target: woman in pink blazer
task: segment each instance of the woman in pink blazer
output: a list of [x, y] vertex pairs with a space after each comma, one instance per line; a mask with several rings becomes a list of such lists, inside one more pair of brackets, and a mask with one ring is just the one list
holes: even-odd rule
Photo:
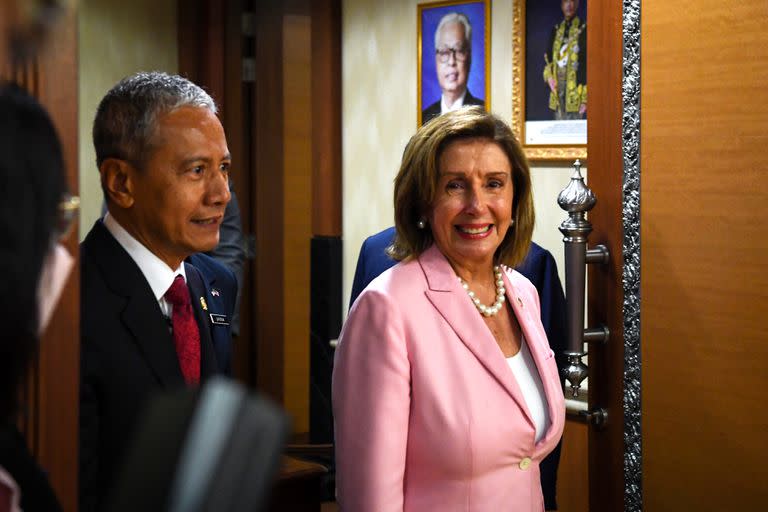
[[565, 406], [558, 371], [540, 320], [538, 296], [532, 283], [512, 269], [527, 253], [534, 222], [529, 168], [521, 148], [505, 122], [477, 107], [469, 107], [436, 118], [419, 129], [407, 146], [395, 184], [396, 240], [389, 252], [401, 262], [374, 280], [353, 304], [336, 353], [333, 381], [333, 405], [335, 420], [338, 504], [346, 512], [414, 511], [544, 511], [538, 464], [556, 445], [562, 434]]

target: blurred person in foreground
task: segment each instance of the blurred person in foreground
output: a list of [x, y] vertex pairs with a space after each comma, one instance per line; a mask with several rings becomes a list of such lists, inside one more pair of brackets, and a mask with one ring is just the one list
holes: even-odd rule
[[108, 213], [96, 222], [81, 245], [81, 291], [80, 482], [80, 511], [101, 510], [135, 430], [138, 417], [153, 393], [200, 385], [213, 374], [228, 373], [231, 366], [231, 321], [237, 289], [234, 273], [202, 252], [213, 250], [219, 242], [220, 227], [230, 198], [228, 176], [231, 158], [215, 103], [204, 90], [183, 77], [157, 72], [140, 72], [123, 79], [108, 92], [97, 109], [93, 129], [94, 146]]
[[0, 321], [4, 325], [0, 354], [0, 511], [55, 511], [61, 508], [44, 472], [33, 459], [21, 434], [16, 426], [18, 420], [20, 389], [26, 380], [31, 362], [37, 352], [39, 339], [50, 319], [74, 262], [73, 258], [60, 242], [68, 232], [80, 201], [67, 193], [62, 149], [50, 117], [36, 100], [16, 86], [3, 83], [0, 87], [0, 185], [0, 261], [4, 274], [0, 287], [1, 306]]
[[557, 367], [540, 318], [538, 295], [532, 283], [511, 268], [522, 261], [528, 250], [534, 223], [530, 173], [523, 151], [504, 121], [478, 107], [469, 107], [440, 116], [420, 129], [409, 141], [394, 185], [396, 239], [390, 252], [400, 263], [380, 275], [363, 291], [351, 309], [336, 352], [333, 379], [338, 501], [342, 509], [352, 511], [495, 510], [540, 511], [544, 509], [538, 464], [556, 446], [562, 435], [565, 414], [564, 399]]

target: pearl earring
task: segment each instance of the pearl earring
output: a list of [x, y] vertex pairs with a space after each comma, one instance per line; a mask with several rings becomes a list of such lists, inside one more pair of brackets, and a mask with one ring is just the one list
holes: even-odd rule
[[417, 227], [420, 229], [425, 229], [426, 227], [426, 221], [424, 218], [420, 218], [417, 222]]

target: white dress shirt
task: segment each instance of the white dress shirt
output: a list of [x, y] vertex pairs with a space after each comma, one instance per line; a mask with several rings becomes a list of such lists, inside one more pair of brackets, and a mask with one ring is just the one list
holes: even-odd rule
[[147, 281], [157, 301], [162, 312], [167, 318], [171, 318], [172, 306], [165, 300], [164, 295], [169, 289], [177, 275], [181, 275], [186, 283], [186, 276], [183, 261], [177, 269], [172, 269], [164, 262], [123, 228], [110, 214], [106, 213], [103, 220], [105, 226], [118, 242], [127, 252], [137, 265]]
[[452, 111], [460, 109], [464, 105], [464, 101], [467, 93], [467, 89], [465, 89], [463, 93], [456, 101], [449, 105], [446, 100], [444, 95], [441, 96], [441, 114]]

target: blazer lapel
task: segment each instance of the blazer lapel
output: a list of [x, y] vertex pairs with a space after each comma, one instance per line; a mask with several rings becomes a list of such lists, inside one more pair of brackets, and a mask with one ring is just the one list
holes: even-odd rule
[[427, 297], [463, 343], [514, 400], [523, 412], [529, 423], [534, 424], [521, 391], [504, 357], [491, 333], [460, 284], [451, 266], [439, 250], [433, 245], [418, 258], [427, 279], [428, 288], [425, 292]]
[[184, 384], [168, 323], [165, 319], [150, 288], [139, 268], [127, 253], [114, 238], [100, 220], [95, 225], [83, 243], [84, 250], [88, 253], [110, 289], [116, 294], [126, 299], [125, 307], [121, 313], [121, 320], [125, 328], [132, 336], [140, 353], [153, 373], [161, 384], [168, 387]]
[[192, 304], [200, 335], [201, 351], [201, 379], [217, 373], [219, 371], [213, 346], [211, 334], [211, 324], [207, 302], [209, 299], [208, 289], [202, 276], [198, 269], [189, 263], [185, 263], [185, 268]]
[[148, 290], [146, 294], [141, 292], [132, 294], [122, 315], [123, 322], [134, 338], [136, 343], [156, 377], [166, 387], [184, 386], [184, 382], [168, 323], [163, 316], [153, 295]]
[[520, 325], [530, 352], [536, 364], [543, 386], [548, 406], [550, 419], [550, 426], [545, 436], [540, 439], [539, 444], [547, 441], [548, 437], [554, 432], [555, 419], [560, 413], [557, 409], [562, 394], [562, 390], [559, 379], [548, 378], [549, 370], [546, 366], [545, 361], [549, 355], [550, 348], [542, 342], [542, 334], [545, 341], [547, 336], [543, 332], [543, 327], [539, 332], [533, 327], [540, 322], [540, 318], [535, 318], [534, 314], [537, 310], [531, 302], [531, 298], [522, 293], [518, 287], [512, 284], [507, 272], [504, 272], [503, 277], [507, 291], [507, 296]]

